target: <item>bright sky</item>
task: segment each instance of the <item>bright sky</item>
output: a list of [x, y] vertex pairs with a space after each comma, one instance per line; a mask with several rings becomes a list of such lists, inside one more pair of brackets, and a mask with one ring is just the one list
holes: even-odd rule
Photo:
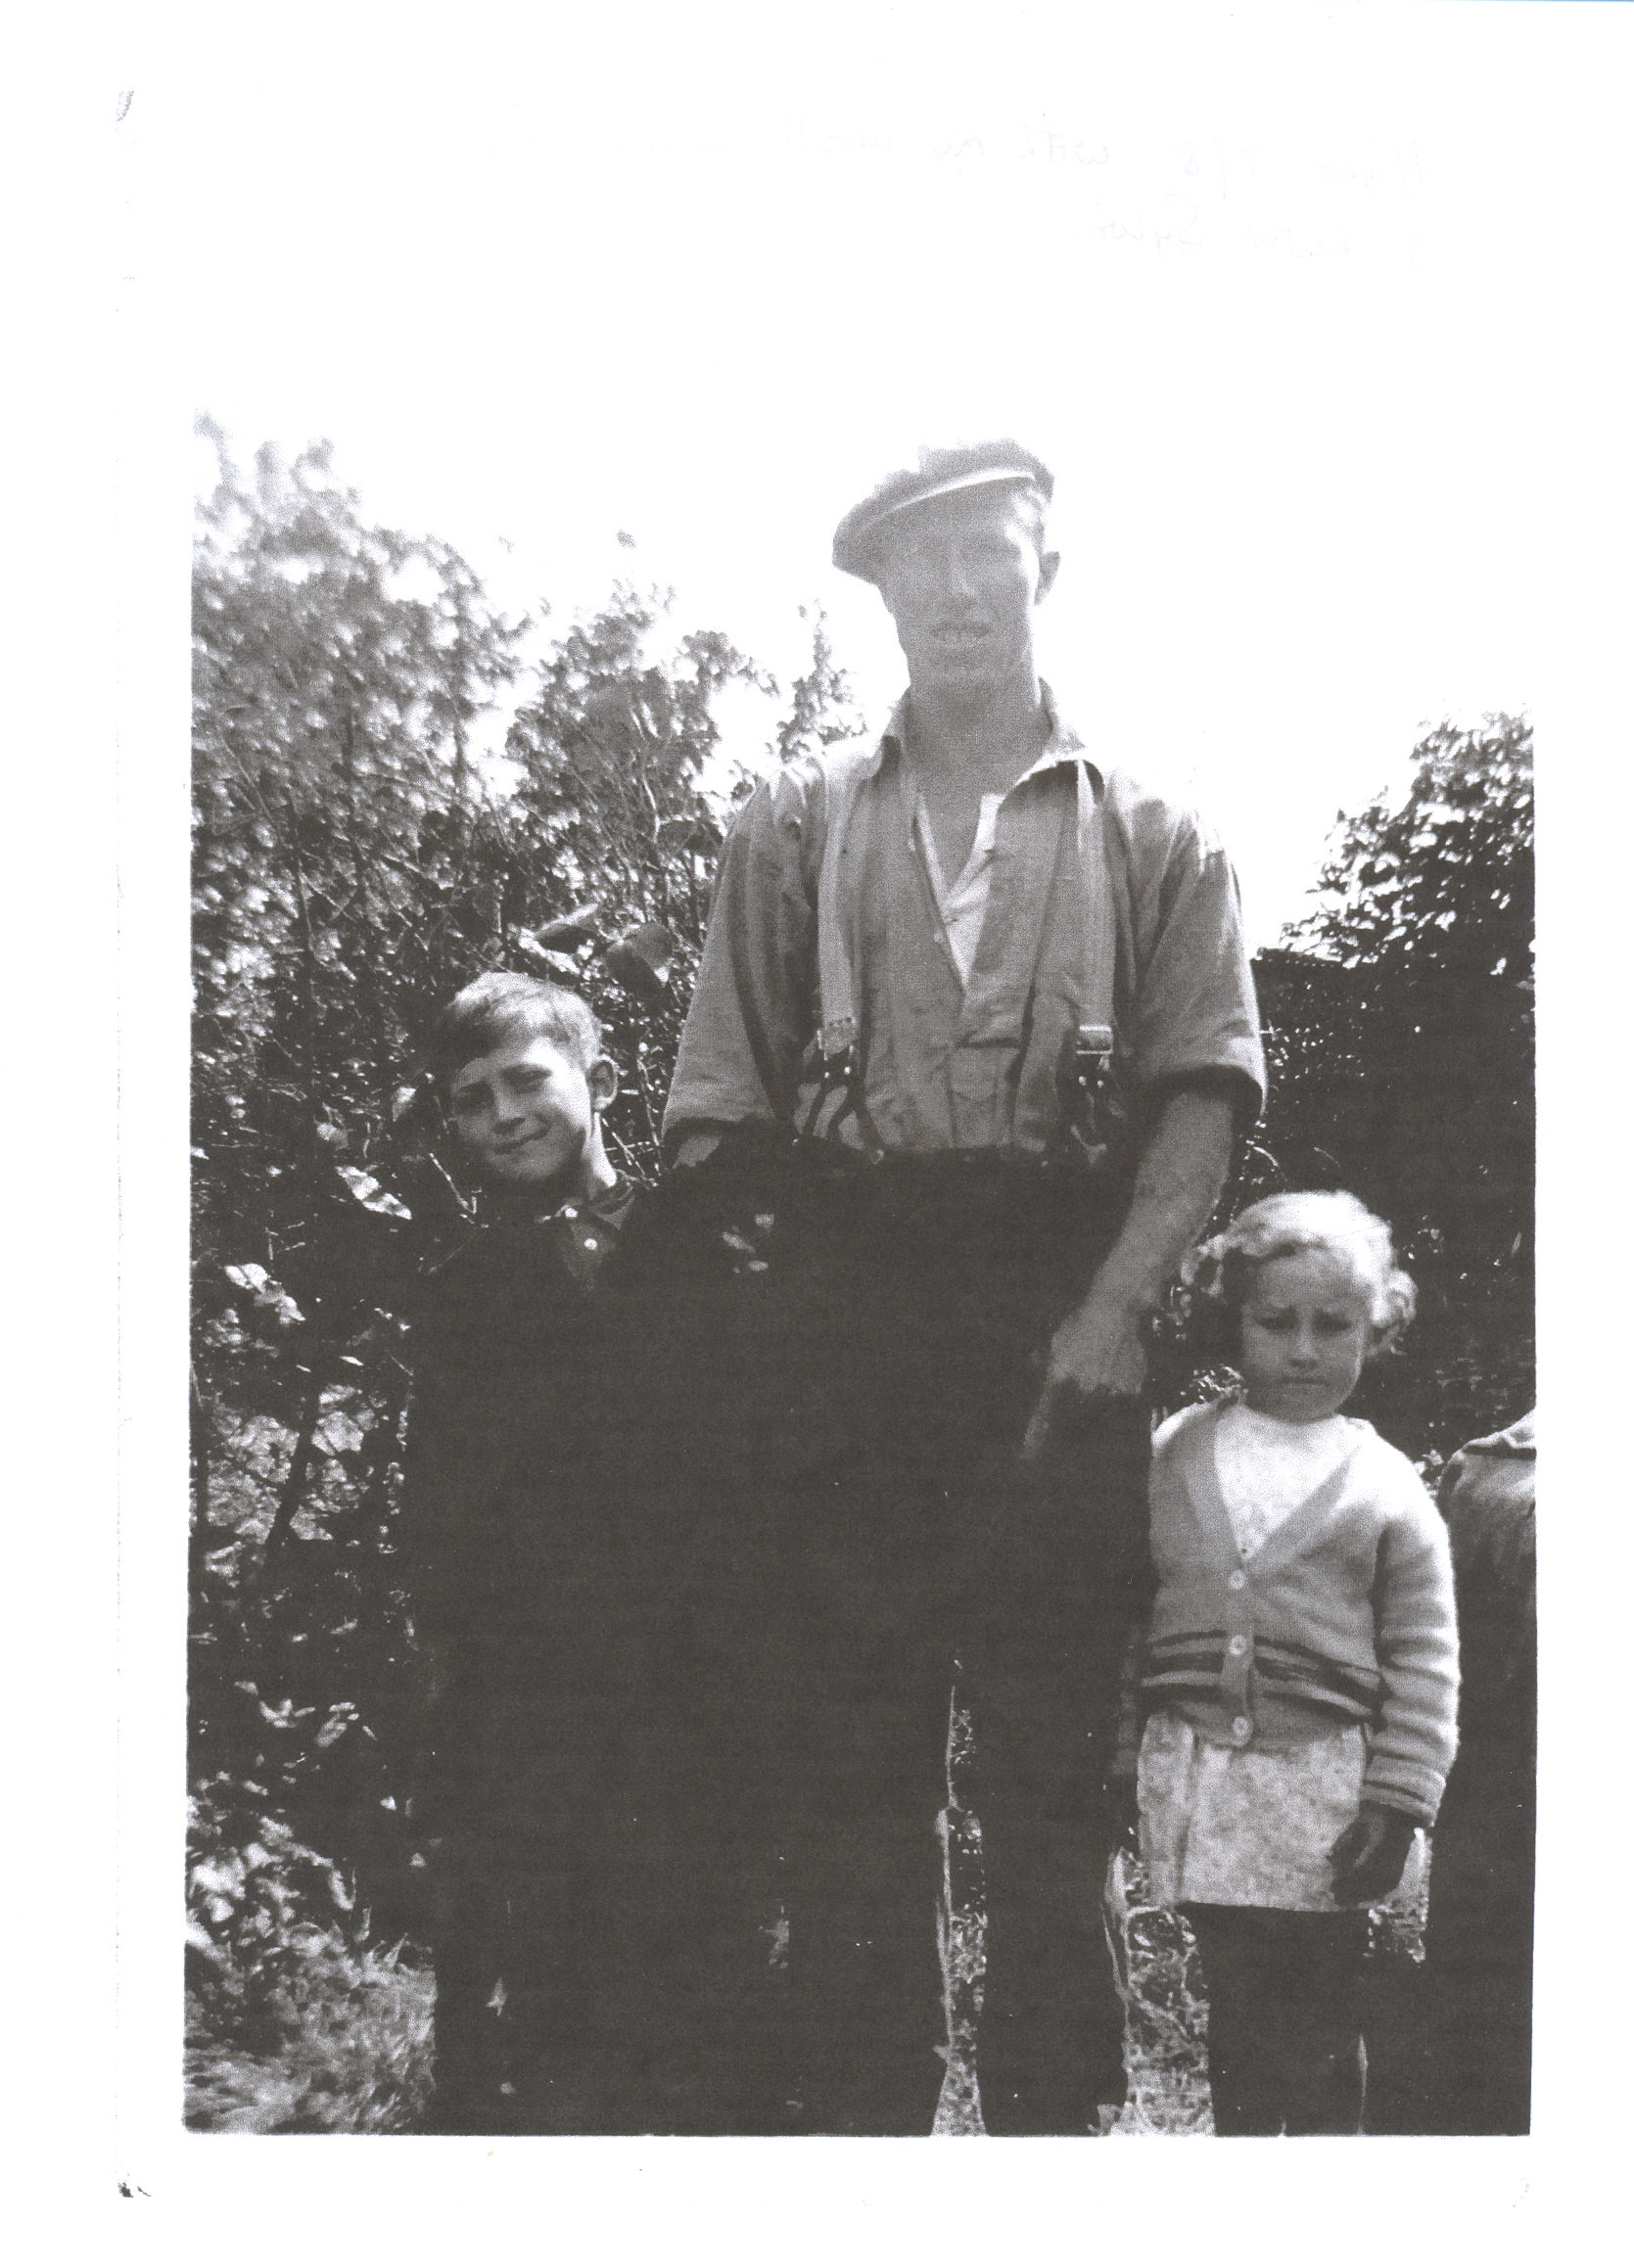
[[[1598, 216], [1539, 203], [1539, 186], [1625, 133], [1621, 87], [1591, 37], [1624, 10], [1527, 6], [878, 6], [464, 10], [455, 18], [371, 9], [170, 12], [171, 38], [133, 42], [126, 179], [182, 230], [185, 380], [240, 451], [326, 435], [372, 516], [453, 541], [513, 612], [548, 596], [559, 624], [603, 598], [615, 574], [677, 587], [677, 627], [719, 626], [787, 680], [806, 658], [798, 605], [819, 600], [872, 723], [901, 689], [901, 662], [876, 596], [827, 564], [838, 515], [922, 441], [1015, 434], [1055, 469], [1062, 577], [1041, 622], [1042, 663], [1093, 749], [1200, 802], [1232, 844], [1257, 943], [1300, 911], [1336, 811], [1404, 785], [1422, 724], [1534, 705], [1560, 350], [1533, 294]], [[730, 718], [732, 753], [757, 758], [772, 713], [743, 706]]]

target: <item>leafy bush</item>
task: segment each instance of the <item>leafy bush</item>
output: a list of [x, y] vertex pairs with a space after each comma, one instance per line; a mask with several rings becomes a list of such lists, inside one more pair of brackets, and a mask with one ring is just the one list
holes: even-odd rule
[[265, 1789], [222, 1777], [190, 1800], [186, 1961], [188, 2006], [186, 2070], [189, 2123], [213, 2129], [266, 2132], [397, 2130], [412, 2124], [429, 2087], [434, 1982], [427, 1967], [406, 1957], [404, 1943], [382, 1947], [357, 1897], [356, 1881], [300, 1840], [276, 1813], [265, 1808]]
[[1515, 1419], [1533, 1402], [1533, 1246], [1534, 1109], [1532, 733], [1525, 718], [1493, 715], [1475, 731], [1440, 724], [1418, 744], [1413, 784], [1397, 809], [1381, 798], [1356, 818], [1341, 816], [1313, 915], [1288, 933], [1288, 947], [1260, 955], [1256, 968], [1272, 1070], [1272, 1093], [1261, 1140], [1291, 1186], [1348, 1186], [1392, 1224], [1406, 1266], [1420, 1286], [1420, 1314], [1399, 1357], [1370, 1369], [1356, 1408], [1414, 1457], [1437, 1465], [1465, 1440]]

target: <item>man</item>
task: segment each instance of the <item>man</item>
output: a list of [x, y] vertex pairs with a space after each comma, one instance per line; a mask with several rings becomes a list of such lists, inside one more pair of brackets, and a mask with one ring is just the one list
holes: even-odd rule
[[740, 1846], [775, 1834], [787, 1940], [788, 2020], [763, 2075], [808, 2131], [928, 2132], [940, 2083], [941, 1982], [932, 1931], [955, 1645], [973, 1705], [987, 1908], [987, 1977], [977, 2070], [990, 2132], [1083, 2133], [1124, 2093], [1120, 2016], [1097, 1904], [1112, 1825], [1100, 1790], [1120, 1656], [1144, 1580], [1145, 1326], [1224, 1185], [1235, 1129], [1257, 1111], [1263, 1068], [1235, 881], [1222, 850], [1194, 819], [1090, 761], [1037, 674], [1033, 624], [1059, 566], [1044, 535], [1053, 480], [1035, 456], [1006, 442], [923, 453], [841, 521], [833, 561], [880, 589], [908, 663], [910, 690], [879, 740], [789, 765], [751, 797], [729, 837], [664, 1125], [677, 1184], [713, 1194], [743, 1271], [714, 1378], [699, 1384], [692, 1449], [718, 1479], [718, 1550], [709, 1564], [732, 1716], [716, 1727], [720, 1772], [741, 1790]]

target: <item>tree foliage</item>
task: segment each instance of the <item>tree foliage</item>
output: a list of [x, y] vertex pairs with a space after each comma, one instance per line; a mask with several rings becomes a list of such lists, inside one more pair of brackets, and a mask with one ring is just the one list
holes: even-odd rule
[[788, 713], [777, 728], [774, 745], [779, 761], [785, 764], [821, 753], [827, 746], [862, 733], [863, 719], [852, 707], [849, 680], [835, 660], [822, 612], [800, 608], [800, 616], [813, 624], [813, 667], [793, 682]]
[[320, 444], [287, 465], [264, 449], [245, 484], [217, 442], [218, 482], [200, 513], [194, 582], [194, 1639], [192, 1692], [196, 1778], [235, 1788], [232, 1768], [280, 1801], [299, 1785], [325, 1849], [356, 1849], [383, 1803], [379, 1743], [363, 1737], [356, 1692], [388, 1693], [405, 1638], [386, 1545], [405, 1379], [400, 1304], [406, 1258], [390, 1232], [408, 1209], [368, 1170], [394, 1118], [421, 997], [487, 936], [493, 830], [466, 751], [469, 726], [513, 675], [519, 628], [492, 614], [471, 570], [445, 545], [369, 527]]
[[716, 631], [687, 632], [672, 655], [648, 660], [645, 646], [672, 599], [617, 584], [608, 607], [567, 633], [541, 668], [537, 695], [517, 709], [505, 748], [518, 772], [511, 803], [514, 913], [549, 927], [549, 906], [566, 896], [580, 912], [583, 938], [571, 958], [520, 928], [515, 937], [524, 957], [584, 990], [611, 1034], [625, 1088], [606, 1123], [627, 1163], [654, 1160], [664, 1100], [702, 943], [714, 858], [723, 837], [719, 804], [703, 783], [720, 742], [713, 705], [735, 682], [774, 693], [774, 681]]
[[1391, 1222], [1423, 1297], [1407, 1360], [1379, 1376], [1411, 1447], [1445, 1452], [1472, 1433], [1518, 1414], [1530, 1400], [1534, 1069], [1532, 742], [1525, 719], [1494, 715], [1476, 731], [1441, 724], [1417, 745], [1413, 783], [1398, 807], [1381, 797], [1353, 818], [1341, 813], [1311, 915], [1255, 963], [1273, 1083], [1262, 1145], [1284, 1185], [1349, 1186]]
[[1416, 777], [1399, 810], [1380, 797], [1356, 818], [1338, 817], [1343, 832], [1319, 876], [1318, 891], [1325, 903], [1293, 932], [1324, 946], [1342, 965], [1399, 978], [1425, 1001], [1439, 989], [1508, 1010], [1500, 1019], [1529, 1040], [1533, 935], [1533, 767], [1531, 728], [1525, 719], [1494, 715], [1480, 731], [1461, 731], [1443, 722], [1415, 748]]

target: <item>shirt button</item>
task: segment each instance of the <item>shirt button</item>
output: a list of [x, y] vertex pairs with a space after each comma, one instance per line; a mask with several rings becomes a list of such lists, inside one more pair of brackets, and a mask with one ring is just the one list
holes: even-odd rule
[[1239, 1590], [1245, 1587], [1247, 1578], [1241, 1569], [1237, 1569], [1230, 1572], [1227, 1579], [1229, 1589]]
[[1233, 1720], [1232, 1730], [1234, 1737], [1238, 1740], [1245, 1740], [1250, 1736], [1252, 1730], [1251, 1720], [1241, 1715]]
[[1246, 1651], [1247, 1642], [1245, 1638], [1239, 1635], [1233, 1635], [1229, 1641], [1228, 1649], [1229, 1653], [1235, 1656], [1240, 1656]]
[[595, 1236], [586, 1234], [583, 1240], [585, 1250], [594, 1250], [597, 1246], [597, 1240]]
[[562, 1218], [571, 1221], [576, 1220], [578, 1216], [577, 1206], [567, 1205], [562, 1208]]

